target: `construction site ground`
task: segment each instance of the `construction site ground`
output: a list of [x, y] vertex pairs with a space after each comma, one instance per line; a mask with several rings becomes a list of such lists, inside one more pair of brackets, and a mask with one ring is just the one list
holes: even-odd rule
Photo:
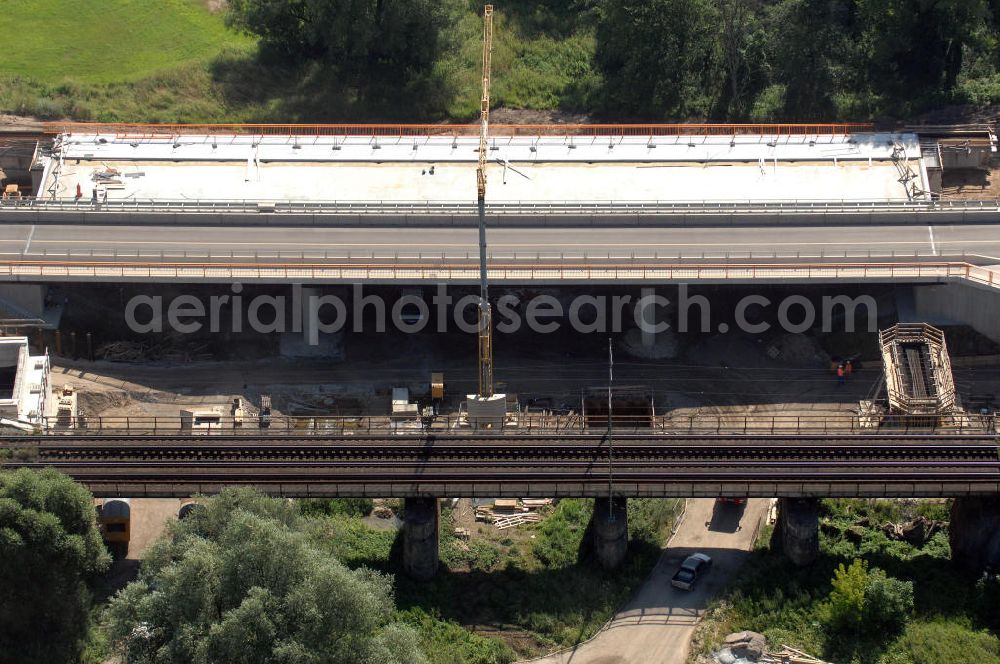
[[1000, 165], [991, 165], [990, 169], [945, 169], [943, 176], [941, 196], [943, 200], [954, 199], [1000, 199]]
[[[427, 394], [431, 371], [444, 371], [446, 384], [445, 414], [457, 411], [466, 394], [475, 391], [473, 366], [463, 357], [442, 356], [416, 358], [412, 365], [395, 358], [362, 358], [338, 363], [306, 362], [279, 359], [158, 365], [53, 359], [52, 385], [70, 385], [78, 389], [81, 414], [111, 423], [117, 418], [177, 418], [181, 409], [222, 408], [225, 414], [236, 396], [257, 404], [261, 394], [271, 394], [275, 415], [389, 415], [392, 387], [408, 387], [414, 400]], [[814, 417], [853, 414], [859, 401], [871, 395], [882, 374], [879, 361], [869, 360], [842, 386], [831, 372], [828, 360], [787, 363], [766, 358], [764, 349], [750, 341], [711, 340], [673, 361], [615, 357], [615, 386], [633, 386], [650, 395], [655, 414], [746, 416], [764, 421], [772, 415]], [[497, 364], [498, 390], [517, 393], [521, 407], [533, 410], [553, 409], [579, 412], [582, 392], [607, 388], [607, 362], [598, 355], [585, 361], [549, 351]], [[954, 368], [959, 394], [989, 404], [1000, 391], [1000, 364]]]

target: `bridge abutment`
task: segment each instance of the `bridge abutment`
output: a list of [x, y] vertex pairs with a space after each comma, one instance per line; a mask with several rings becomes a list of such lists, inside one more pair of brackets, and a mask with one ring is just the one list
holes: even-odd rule
[[954, 499], [949, 527], [949, 537], [953, 560], [960, 565], [976, 572], [989, 568], [1000, 568], [1000, 497], [962, 497]]
[[427, 580], [433, 577], [437, 570], [439, 559], [439, 517], [440, 513], [439, 498], [406, 498], [404, 504], [403, 533], [403, 567], [408, 575], [419, 580]]
[[628, 538], [627, 500], [623, 497], [613, 498], [596, 498], [592, 517], [593, 543], [597, 558], [604, 569], [610, 570], [619, 567], [624, 560], [627, 550]]
[[817, 559], [819, 551], [819, 531], [818, 527], [819, 505], [818, 500], [813, 498], [780, 498], [778, 504], [778, 518], [773, 537], [785, 555], [797, 566], [807, 566]]
[[957, 322], [967, 324], [981, 334], [1000, 344], [1000, 318], [995, 315], [996, 309], [1000, 302], [1000, 293], [994, 288], [989, 288], [967, 282], [945, 284], [913, 286], [915, 317], [918, 321], [936, 324], [951, 324]]

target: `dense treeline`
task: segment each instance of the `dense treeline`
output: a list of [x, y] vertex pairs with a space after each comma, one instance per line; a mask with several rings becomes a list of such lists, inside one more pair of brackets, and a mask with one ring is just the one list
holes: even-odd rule
[[93, 588], [98, 577], [109, 567], [111, 559], [101, 540], [91, 496], [87, 490], [60, 473], [50, 470], [38, 473], [22, 469], [14, 472], [0, 472], [0, 628], [0, 661], [12, 664], [79, 662], [87, 635]]
[[[1000, 103], [1000, 0], [495, 0], [492, 106], [585, 115], [602, 121], [812, 121], [905, 119], [950, 105], [983, 106]], [[63, 10], [69, 0], [46, 0], [0, 16], [12, 26], [39, 20], [48, 30], [11, 30], [7, 53], [35, 53], [30, 64], [0, 60], [0, 110], [46, 118], [70, 117], [81, 120], [152, 122], [374, 122], [469, 121], [479, 112], [482, 0], [229, 0], [224, 16], [211, 15], [206, 3], [190, 0], [95, 7], [82, 14]], [[153, 38], [129, 43], [128, 57], [108, 57], [106, 38], [92, 38], [126, 19], [158, 24]], [[69, 62], [57, 55], [64, 35], [77, 57]], [[179, 42], [200, 54], [181, 62], [175, 52]]]
[[[987, 103], [1000, 97], [998, 38], [1000, 34], [1000, 0], [550, 0], [546, 2], [511, 1], [498, 3], [497, 103], [517, 107], [555, 107], [625, 118], [661, 119], [775, 120], [864, 119], [910, 115], [928, 107], [957, 102]], [[451, 97], [467, 97], [477, 81], [478, 0], [414, 0], [232, 0], [229, 24], [261, 38], [264, 51], [290, 58], [323, 61], [363, 94], [423, 82], [421, 107], [453, 115], [457, 107]]]

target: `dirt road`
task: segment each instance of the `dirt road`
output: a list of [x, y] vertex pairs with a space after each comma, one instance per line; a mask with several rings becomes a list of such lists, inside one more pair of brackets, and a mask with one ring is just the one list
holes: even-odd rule
[[[572, 649], [531, 661], [535, 664], [684, 664], [695, 625], [710, 598], [723, 587], [746, 557], [758, 524], [766, 515], [769, 501], [764, 499], [750, 500], [746, 506], [717, 505], [714, 499], [690, 499], [687, 504], [684, 518], [650, 577], [630, 603], [617, 614], [609, 625], [591, 640]], [[670, 587], [670, 580], [682, 559], [694, 551], [705, 552], [713, 558], [713, 568], [689, 593]]]

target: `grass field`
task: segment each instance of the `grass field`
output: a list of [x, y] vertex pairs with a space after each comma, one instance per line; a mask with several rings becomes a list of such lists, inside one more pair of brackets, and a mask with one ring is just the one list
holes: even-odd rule
[[0, 75], [17, 76], [48, 84], [58, 84], [67, 79], [80, 83], [109, 83], [136, 80], [183, 65], [212, 58], [226, 48], [250, 46], [251, 40], [226, 28], [222, 13], [210, 13], [204, 0], [118, 0], [95, 2], [76, 2], [65, 0], [4, 0], [0, 5], [0, 34], [5, 35], [3, 53], [0, 59]]
[[[0, 112], [50, 119], [68, 119], [113, 122], [182, 122], [467, 121], [478, 113], [480, 89], [481, 18], [477, 9], [460, 0], [441, 0], [448, 13], [447, 29], [440, 34], [441, 52], [430, 70], [404, 84], [372, 94], [345, 86], [330, 63], [319, 61], [284, 62], [258, 57], [256, 40], [226, 28], [223, 11], [209, 11], [209, 0], [113, 0], [78, 2], [71, 0], [0, 0], [0, 29], [5, 38], [0, 53]], [[572, 16], [558, 16], [528, 3], [514, 3], [498, 15], [494, 57], [494, 106], [518, 109], [552, 110], [586, 107], [587, 91], [596, 87], [599, 80], [591, 65], [595, 41], [590, 27], [575, 26]]]

